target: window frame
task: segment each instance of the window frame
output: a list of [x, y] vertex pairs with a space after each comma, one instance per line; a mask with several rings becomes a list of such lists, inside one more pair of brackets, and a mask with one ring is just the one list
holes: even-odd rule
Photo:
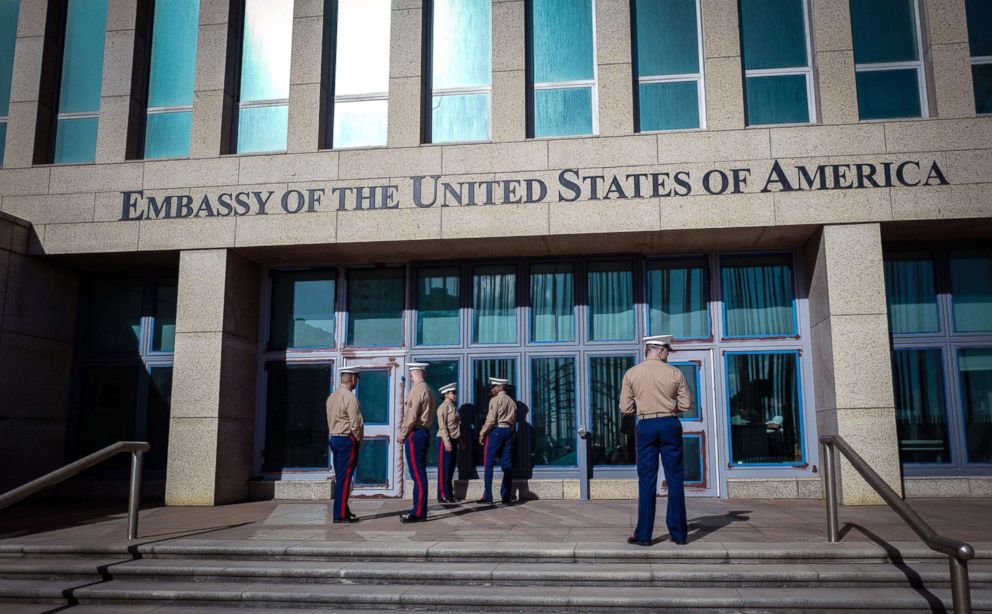
[[[534, 429], [533, 423], [535, 388], [533, 384], [533, 368], [535, 360], [544, 359], [566, 359], [571, 361], [574, 379], [572, 387], [575, 403], [574, 414], [576, 432], [572, 433], [576, 458], [576, 463], [572, 465], [545, 465], [533, 464], [533, 469], [548, 473], [577, 471], [580, 466], [579, 458], [581, 445], [578, 435], [577, 429], [581, 422], [581, 391], [580, 378], [582, 373], [581, 366], [581, 352], [575, 350], [568, 352], [554, 351], [549, 348], [548, 353], [538, 352], [525, 352], [522, 357], [526, 362], [527, 386], [527, 395], [529, 411], [527, 416], [528, 420], [528, 428]], [[522, 396], [518, 392], [517, 401]], [[536, 435], [533, 439], [536, 445]]]
[[704, 275], [703, 286], [708, 335], [693, 337], [674, 337], [675, 341], [709, 342], [714, 340], [716, 336], [714, 329], [715, 321], [712, 311], [712, 306], [714, 299], [712, 288], [713, 276], [708, 258], [704, 255], [665, 255], [646, 258], [644, 264], [643, 298], [645, 326], [646, 335], [651, 333], [651, 310], [649, 276], [652, 269], [652, 263], [668, 261], [681, 261], [698, 260], [703, 267]]
[[[952, 405], [951, 397], [953, 386], [949, 385], [948, 375], [954, 371], [954, 365], [943, 344], [939, 345], [932, 345], [916, 344], [911, 346], [894, 346], [890, 351], [890, 361], [894, 367], [895, 362], [894, 357], [895, 352], [902, 351], [934, 351], [938, 352], [940, 359], [939, 381], [944, 401], [944, 410], [945, 426], [947, 430], [948, 460], [943, 462], [922, 462], [918, 461], [908, 462], [900, 461], [903, 468], [915, 468], [922, 469], [951, 467], [960, 461], [961, 450], [955, 448], [951, 407]], [[898, 440], [898, 414], [899, 408], [895, 406], [897, 427], [897, 444], [902, 442]], [[895, 378], [893, 372], [893, 384]]]
[[[790, 251], [756, 251], [754, 252], [723, 252], [718, 255], [718, 265], [716, 269], [716, 281], [719, 287], [720, 321], [715, 333], [723, 341], [755, 341], [780, 339], [785, 340], [791, 340], [801, 337], [802, 326], [800, 320], [799, 297], [800, 281], [796, 256]], [[790, 274], [790, 281], [792, 285], [792, 299], [791, 303], [793, 328], [789, 333], [772, 335], [728, 335], [726, 327], [727, 317], [727, 308], [723, 284], [723, 263], [726, 258], [744, 257], [784, 256], [789, 256]]]
[[[579, 281], [578, 262], [573, 259], [538, 259], [526, 262], [526, 278], [524, 282], [527, 290], [525, 330], [524, 345], [545, 346], [574, 345], [579, 343]], [[573, 298], [572, 311], [572, 340], [558, 341], [537, 341], [533, 339], [534, 329], [533, 286], [533, 266], [542, 264], [567, 264], [571, 266], [572, 280], [572, 294]]]

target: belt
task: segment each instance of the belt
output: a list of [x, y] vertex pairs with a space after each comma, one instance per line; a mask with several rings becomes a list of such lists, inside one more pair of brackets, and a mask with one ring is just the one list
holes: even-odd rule
[[501, 428], [499, 427], [506, 428], [512, 428], [513, 425], [508, 423], [498, 423], [497, 426], [497, 428]]
[[641, 414], [637, 417], [640, 419], [651, 419], [661, 417], [677, 417], [676, 415], [668, 412], [655, 412], [657, 413], [645, 414]]
[[352, 433], [331, 433], [330, 436], [333, 437], [348, 437], [355, 438], [354, 434]]

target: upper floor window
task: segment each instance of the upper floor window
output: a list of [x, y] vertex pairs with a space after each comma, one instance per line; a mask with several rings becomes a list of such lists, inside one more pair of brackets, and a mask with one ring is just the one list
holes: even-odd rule
[[3, 164], [7, 118], [9, 107], [15, 44], [19, 10], [19, 0], [0, 0], [0, 168]]
[[972, 71], [976, 108], [976, 112], [980, 114], [987, 114], [992, 113], [992, 4], [986, 0], [966, 0], [966, 6]]
[[529, 103], [530, 136], [538, 137], [594, 134], [596, 130], [596, 92], [592, 0], [573, 0], [569, 2], [559, 2], [555, 0], [532, 0], [527, 4], [528, 18]]
[[926, 111], [926, 89], [921, 50], [919, 6], [917, 0], [850, 0], [858, 105], [860, 120], [867, 120], [925, 116]]
[[68, 0], [65, 17], [65, 28], [62, 51], [61, 74], [53, 162], [58, 163], [82, 163], [95, 161], [104, 50], [104, 44], [107, 10], [107, 0]]
[[151, 49], [148, 70], [148, 85], [143, 154], [144, 158], [185, 157], [189, 155], [200, 0], [159, 0], [154, 2], [151, 32]]
[[490, 131], [491, 53], [491, 2], [487, 0], [434, 0], [431, 4], [431, 91], [430, 142], [475, 141], [489, 140]]
[[705, 258], [667, 258], [650, 261], [647, 267], [648, 335], [671, 334], [677, 339], [688, 339], [707, 338], [711, 337], [708, 310], [708, 264]]
[[240, 86], [238, 94], [237, 125], [234, 150], [238, 153], [274, 151], [283, 151], [287, 148], [288, 114], [293, 16], [293, 0], [244, 0], [243, 31], [241, 46]]
[[700, 47], [699, 9], [697, 0], [635, 0], [631, 5], [633, 13], [636, 90], [638, 131], [689, 129], [700, 128], [704, 116]]
[[333, 86], [333, 104], [329, 105], [332, 115], [332, 129], [331, 146], [335, 148], [385, 146], [387, 141], [388, 94], [389, 86], [389, 52], [391, 7], [389, 0], [338, 0], [337, 5]]
[[795, 307], [795, 295], [791, 254], [773, 254], [769, 255], [757, 255], [727, 256], [721, 258], [720, 269], [724, 310], [724, 338], [761, 338], [797, 335], [798, 331]]
[[812, 74], [808, 33], [808, 8], [806, 0], [739, 0], [742, 55], [745, 72], [745, 91], [747, 123], [751, 125], [803, 123], [812, 121], [814, 114], [812, 106]]

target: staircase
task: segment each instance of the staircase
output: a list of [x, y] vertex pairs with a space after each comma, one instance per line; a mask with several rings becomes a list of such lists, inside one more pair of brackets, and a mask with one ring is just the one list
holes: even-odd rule
[[[97, 611], [114, 612], [116, 606], [135, 605], [191, 608], [230, 607], [281, 609], [388, 609], [486, 611], [659, 611], [827, 611], [929, 612], [951, 610], [947, 559], [918, 543], [896, 543], [882, 547], [870, 542], [776, 544], [697, 542], [681, 548], [665, 542], [648, 549], [613, 543], [538, 542], [516, 543], [407, 541], [302, 542], [207, 540], [185, 540], [135, 545], [0, 544], [0, 612], [44, 611], [70, 605], [94, 605]], [[983, 549], [970, 566], [974, 611], [992, 611], [992, 553]], [[39, 604], [36, 611], [12, 604]]]

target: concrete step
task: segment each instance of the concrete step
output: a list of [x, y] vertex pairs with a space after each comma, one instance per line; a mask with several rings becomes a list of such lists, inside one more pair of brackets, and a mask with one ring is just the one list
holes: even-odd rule
[[[951, 607], [949, 590], [942, 589], [874, 588], [809, 588], [799, 591], [792, 588], [683, 588], [653, 587], [461, 586], [456, 584], [382, 585], [247, 583], [158, 582], [119, 580], [81, 584], [72, 581], [0, 580], [0, 602], [13, 603], [35, 602], [62, 605], [180, 605], [201, 608], [212, 607], [383, 608], [447, 610], [467, 608], [478, 611], [520, 610], [539, 607], [545, 612], [560, 612], [577, 610], [710, 611], [718, 610], [893, 612], [932, 611]], [[974, 611], [992, 611], [992, 590], [975, 590], [972, 594]]]
[[[386, 584], [452, 583], [464, 586], [478, 585], [525, 586], [531, 585], [602, 586], [631, 586], [774, 587], [778, 586], [891, 587], [924, 586], [933, 588], [950, 586], [947, 564], [933, 563], [894, 564], [888, 563], [724, 563], [685, 565], [669, 563], [504, 563], [466, 562], [449, 563], [417, 562], [238, 561], [234, 560], [132, 559], [95, 558], [91, 559], [0, 558], [0, 580], [50, 580], [103, 581], [120, 579], [158, 581]], [[970, 579], [974, 588], [992, 588], [992, 562], [980, 561], [970, 566]]]

